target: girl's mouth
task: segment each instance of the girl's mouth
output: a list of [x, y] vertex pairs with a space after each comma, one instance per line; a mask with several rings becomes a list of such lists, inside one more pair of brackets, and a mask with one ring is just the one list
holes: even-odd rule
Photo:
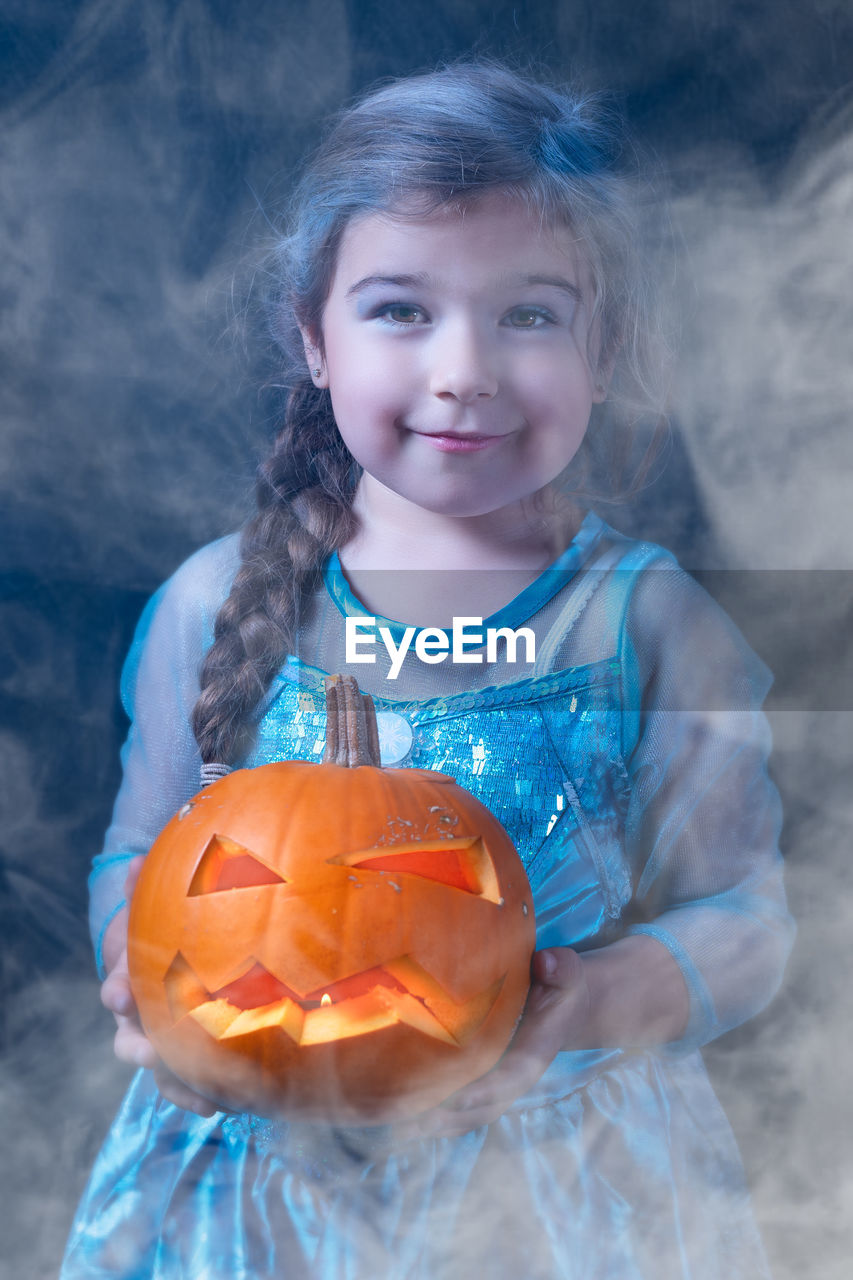
[[504, 438], [500, 435], [436, 433], [414, 432], [436, 449], [443, 452], [471, 452], [483, 450]]

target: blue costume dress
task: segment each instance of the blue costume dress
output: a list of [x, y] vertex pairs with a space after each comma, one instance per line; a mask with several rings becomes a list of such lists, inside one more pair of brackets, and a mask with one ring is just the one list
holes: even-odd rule
[[[560, 1053], [535, 1087], [495, 1122], [459, 1137], [400, 1143], [391, 1128], [336, 1129], [227, 1113], [201, 1119], [160, 1098], [148, 1071], [137, 1073], [98, 1159], [70, 1235], [61, 1280], [291, 1280], [446, 1280], [481, 1275], [500, 1280], [749, 1280], [768, 1274], [731, 1131], [707, 1079], [698, 1047], [763, 1008], [778, 985], [793, 935], [781, 882], [778, 800], [766, 774], [767, 728], [759, 709], [768, 674], [718, 607], [661, 548], [624, 539], [590, 512], [564, 556], [484, 625], [531, 628], [536, 638], [536, 661], [425, 666], [411, 653], [394, 683], [380, 659], [353, 672], [378, 703], [385, 761], [449, 771], [492, 810], [508, 830], [525, 863], [535, 899], [538, 946], [598, 947], [629, 933], [651, 934], [676, 957], [690, 993], [690, 1017], [683, 1039], [648, 1052], [612, 1049]], [[198, 787], [198, 756], [189, 726], [199, 663], [239, 560], [233, 537], [199, 551], [156, 595], [144, 615], [122, 681], [132, 727], [123, 754], [125, 774], [107, 841], [92, 874], [92, 924], [96, 947], [119, 904], [127, 859], [146, 850], [164, 823]], [[323, 670], [345, 670], [343, 617], [365, 614], [333, 561], [299, 641], [262, 704], [249, 765], [290, 758], [318, 759], [323, 747]]]

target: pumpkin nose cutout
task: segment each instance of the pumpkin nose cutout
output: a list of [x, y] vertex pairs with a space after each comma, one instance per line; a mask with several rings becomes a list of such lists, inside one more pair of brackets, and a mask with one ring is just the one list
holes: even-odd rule
[[206, 846], [195, 872], [188, 891], [190, 896], [196, 896], [229, 890], [278, 883], [287, 883], [286, 879], [263, 862], [254, 854], [232, 839], [219, 835], [214, 835]]

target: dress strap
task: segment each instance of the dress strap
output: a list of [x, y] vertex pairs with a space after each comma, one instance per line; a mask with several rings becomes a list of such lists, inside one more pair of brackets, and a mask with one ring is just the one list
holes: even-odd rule
[[614, 624], [613, 628], [612, 649], [616, 651], [622, 622], [637, 574], [653, 561], [662, 557], [668, 562], [672, 559], [667, 552], [652, 543], [636, 543], [626, 548], [624, 544], [617, 544], [609, 548], [576, 578], [568, 594], [568, 599], [539, 649], [533, 675], [542, 676], [553, 671], [556, 660], [570, 632], [580, 619], [592, 597], [607, 577], [610, 583], [607, 612]]
[[570, 631], [579, 619], [607, 572], [615, 567], [623, 553], [623, 548], [611, 547], [576, 578], [569, 592], [567, 600], [551, 628], [543, 645], [539, 648], [533, 672], [534, 677], [545, 675], [552, 672], [557, 655]]

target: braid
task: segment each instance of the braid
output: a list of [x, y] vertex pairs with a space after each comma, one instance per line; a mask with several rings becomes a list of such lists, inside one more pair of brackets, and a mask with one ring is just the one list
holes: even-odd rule
[[193, 728], [204, 762], [230, 763], [241, 755], [249, 736], [248, 721], [294, 642], [303, 609], [318, 584], [324, 559], [350, 537], [355, 522], [351, 507], [356, 467], [335, 426], [328, 394], [304, 382], [290, 393], [283, 425], [271, 455], [259, 468], [257, 482], [257, 513], [244, 529], [241, 541], [241, 564], [229, 595], [216, 617], [213, 642], [199, 673], [201, 692], [193, 713]]

